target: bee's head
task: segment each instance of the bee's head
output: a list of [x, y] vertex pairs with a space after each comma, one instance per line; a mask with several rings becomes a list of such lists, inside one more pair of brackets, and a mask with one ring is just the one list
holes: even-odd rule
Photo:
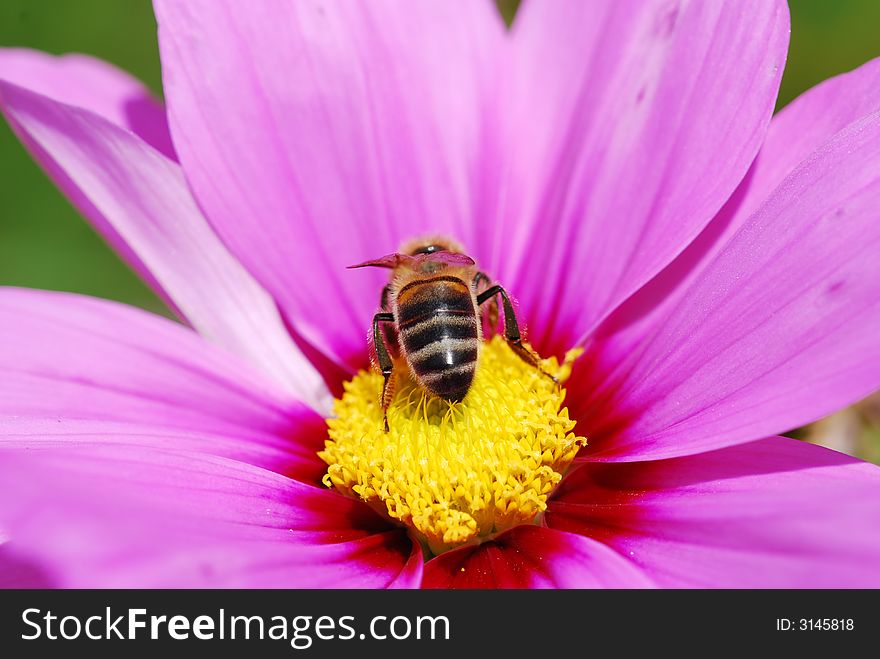
[[463, 253], [464, 251], [461, 245], [454, 241], [448, 238], [440, 236], [427, 236], [408, 241], [402, 245], [398, 252], [412, 256], [424, 254], [428, 255], [440, 252]]
[[398, 252], [351, 266], [348, 268], [379, 267], [392, 269], [405, 268], [422, 272], [428, 274], [444, 269], [450, 266], [463, 267], [475, 265], [474, 260], [465, 254], [458, 243], [441, 237], [431, 237], [409, 241], [402, 246]]
[[408, 254], [413, 256], [419, 254], [431, 254], [442, 251], [448, 251], [445, 246], [434, 244], [430, 244], [417, 247], [417, 248]]

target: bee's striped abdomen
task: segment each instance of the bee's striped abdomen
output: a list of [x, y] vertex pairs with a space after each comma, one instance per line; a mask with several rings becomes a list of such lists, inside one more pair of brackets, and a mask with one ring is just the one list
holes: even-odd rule
[[472, 383], [477, 363], [479, 343], [479, 330], [476, 310], [469, 286], [458, 277], [438, 277], [411, 283], [401, 288], [397, 296], [397, 327], [407, 360], [413, 373], [423, 386], [436, 395], [451, 401], [460, 401], [465, 397]]

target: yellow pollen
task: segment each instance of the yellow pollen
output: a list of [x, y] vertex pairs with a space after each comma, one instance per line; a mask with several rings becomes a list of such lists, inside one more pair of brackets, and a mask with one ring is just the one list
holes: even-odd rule
[[[322, 482], [348, 495], [357, 497], [414, 530], [421, 541], [435, 554], [468, 543], [479, 542], [513, 526], [532, 522], [545, 510], [548, 497], [586, 439], [573, 434], [575, 423], [562, 406], [566, 391], [541, 372], [520, 359], [502, 338], [496, 336], [483, 344], [474, 381], [464, 401], [452, 404], [426, 393], [407, 377], [402, 377], [388, 412], [390, 431], [385, 433], [380, 400], [383, 379], [380, 373], [362, 371], [345, 384], [345, 393], [334, 405], [335, 418], [328, 419], [329, 438], [320, 456], [329, 466]], [[564, 383], [582, 350], [571, 350], [560, 365], [555, 357], [541, 361], [542, 369]], [[407, 368], [402, 363], [395, 368], [399, 374]]]

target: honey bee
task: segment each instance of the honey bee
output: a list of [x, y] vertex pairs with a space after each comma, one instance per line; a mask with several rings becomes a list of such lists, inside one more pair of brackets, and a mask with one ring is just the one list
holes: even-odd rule
[[[504, 320], [504, 337], [516, 354], [528, 364], [541, 370], [538, 357], [525, 345], [509, 296], [503, 287], [492, 282], [458, 244], [445, 238], [431, 238], [412, 241], [403, 245], [398, 252], [348, 267], [379, 267], [392, 269], [390, 281], [383, 289], [380, 302], [382, 310], [373, 317], [372, 336], [376, 358], [384, 379], [381, 401], [386, 433], [389, 429], [387, 412], [394, 395], [394, 362], [403, 360], [415, 382], [425, 391], [453, 403], [464, 400], [474, 380], [485, 325], [493, 332], [498, 320], [497, 297], [501, 298]], [[486, 313], [481, 315], [481, 308], [487, 303]]]

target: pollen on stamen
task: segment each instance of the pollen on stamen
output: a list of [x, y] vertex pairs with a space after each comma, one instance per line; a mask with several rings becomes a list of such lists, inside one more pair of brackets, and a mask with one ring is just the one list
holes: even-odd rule
[[363, 500], [390, 517], [412, 528], [421, 541], [435, 554], [462, 545], [481, 541], [513, 526], [533, 522], [546, 508], [546, 501], [586, 439], [573, 433], [575, 425], [562, 405], [566, 391], [546, 375], [551, 374], [564, 383], [580, 350], [569, 351], [561, 365], [554, 357], [542, 361], [542, 372], [521, 360], [500, 336], [484, 342], [472, 388], [463, 402], [453, 404], [427, 394], [408, 378], [403, 376], [388, 412], [390, 431], [385, 433], [380, 401], [382, 377], [379, 373], [362, 371], [346, 384], [344, 394], [334, 405], [335, 417], [328, 420], [329, 438], [319, 455], [329, 466], [323, 480], [327, 486]]

